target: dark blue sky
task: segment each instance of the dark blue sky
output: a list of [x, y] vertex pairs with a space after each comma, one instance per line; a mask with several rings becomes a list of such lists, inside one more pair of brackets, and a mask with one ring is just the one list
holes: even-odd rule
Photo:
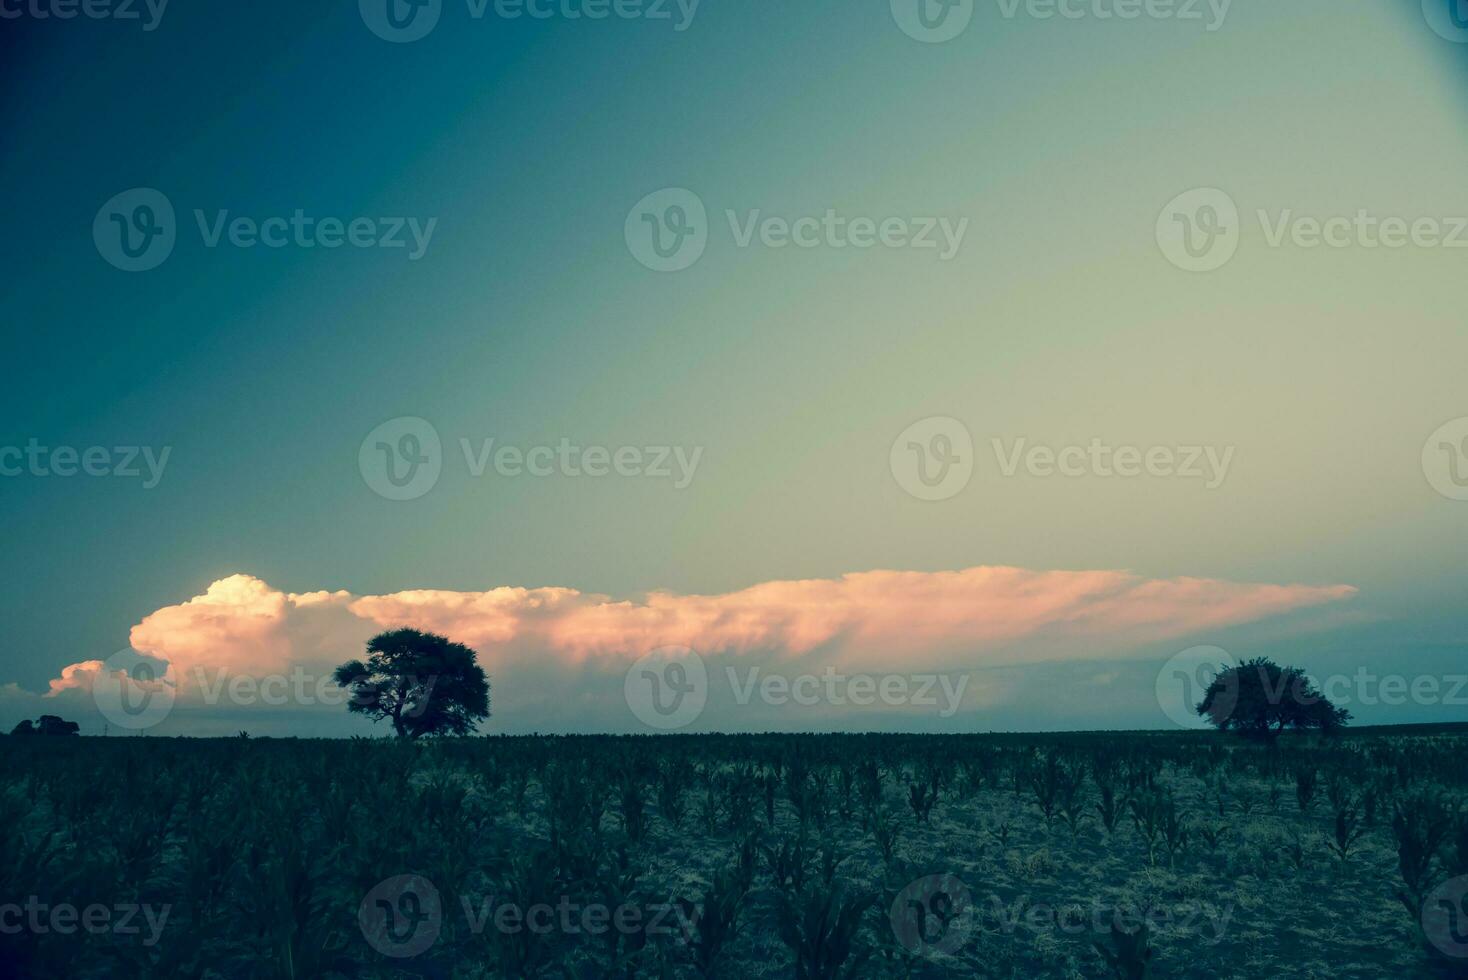
[[[654, 589], [696, 596], [877, 569], [1107, 569], [1154, 579], [1356, 588], [1356, 597], [1305, 625], [1263, 614], [1158, 640], [1120, 638], [1113, 659], [1146, 675], [1177, 648], [1208, 641], [1346, 668], [1445, 672], [1462, 659], [1466, 504], [1433, 491], [1423, 440], [1467, 411], [1460, 250], [1270, 243], [1274, 222], [1357, 214], [1446, 221], [1468, 212], [1459, 174], [1468, 144], [1463, 45], [1438, 35], [1417, 0], [1376, 5], [1347, 19], [1322, 0], [1281, 5], [1236, 0], [1220, 22], [1102, 17], [1109, 0], [1085, 0], [1075, 18], [1035, 16], [1028, 4], [977, 3], [964, 32], [938, 45], [905, 34], [888, 1], [760, 5], [703, 0], [691, 14], [605, 18], [509, 18], [447, 0], [426, 38], [391, 44], [371, 31], [356, 5], [169, 3], [157, 22], [19, 17], [0, 19], [0, 180], [9, 192], [0, 247], [0, 446], [87, 449], [169, 451], [160, 479], [24, 473], [0, 478], [3, 681], [38, 693], [67, 665], [106, 658], [145, 617], [241, 572], [287, 594], [554, 586], [633, 600]], [[1235, 447], [1229, 478], [1212, 490], [1185, 479], [1004, 476], [993, 441]], [[490, 439], [515, 446], [700, 447], [696, 480], [474, 477], [460, 446]], [[917, 248], [740, 244], [742, 223], [827, 214], [964, 228], [952, 258]], [[1192, 188], [1222, 188], [1241, 214], [1239, 255], [1216, 272], [1183, 272], [1159, 250], [1158, 211]], [[962, 495], [916, 501], [888, 468], [892, 441], [916, 420], [957, 418], [972, 434], [977, 471]], [[377, 425], [401, 417], [425, 418], [443, 439], [443, 476], [421, 500], [387, 501], [363, 478], [358, 450]], [[708, 251], [686, 271], [651, 272], [627, 245], [629, 209], [662, 188], [688, 188], [707, 209]], [[155, 188], [174, 210], [176, 244], [156, 268], [129, 273], [108, 263], [92, 233], [114, 197]], [[299, 215], [314, 228], [334, 218], [405, 247], [253, 246], [209, 230]], [[1093, 725], [1155, 722], [1145, 697], [1066, 709]], [[985, 705], [992, 718], [1033, 718], [1041, 674]], [[1015, 662], [1045, 661], [1038, 644], [1015, 646]], [[1409, 718], [1463, 715], [1438, 704]]]

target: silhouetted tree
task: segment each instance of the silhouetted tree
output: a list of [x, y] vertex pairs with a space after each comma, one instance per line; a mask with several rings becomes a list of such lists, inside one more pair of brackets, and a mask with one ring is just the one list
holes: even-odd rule
[[34, 724], [29, 720], [25, 720], [16, 725], [12, 731], [11, 735], [79, 735], [79, 725], [74, 722], [68, 722], [56, 715], [42, 715]]
[[334, 673], [334, 681], [351, 692], [350, 711], [367, 715], [374, 720], [390, 719], [398, 736], [407, 739], [439, 734], [465, 735], [474, 730], [477, 722], [489, 716], [489, 685], [483, 670], [477, 665], [474, 650], [440, 635], [404, 628], [381, 633], [368, 642], [366, 663], [355, 659], [339, 666]]
[[1334, 731], [1345, 725], [1351, 717], [1347, 710], [1333, 706], [1298, 667], [1281, 667], [1267, 658], [1261, 657], [1222, 671], [1209, 686], [1202, 701], [1196, 707], [1197, 713], [1221, 730], [1232, 730], [1250, 737], [1273, 739], [1284, 729]]

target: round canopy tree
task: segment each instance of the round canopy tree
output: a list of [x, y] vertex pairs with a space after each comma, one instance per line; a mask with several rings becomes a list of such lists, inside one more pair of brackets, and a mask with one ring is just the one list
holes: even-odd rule
[[471, 648], [440, 635], [404, 628], [380, 633], [367, 643], [368, 660], [353, 660], [339, 666], [334, 673], [335, 682], [350, 691], [349, 711], [366, 715], [374, 720], [390, 719], [399, 738], [414, 739], [426, 735], [464, 735], [473, 731], [478, 722], [490, 716], [489, 683]]
[[1333, 706], [1300, 668], [1279, 666], [1267, 658], [1260, 657], [1221, 671], [1208, 687], [1195, 711], [1221, 730], [1232, 730], [1251, 737], [1273, 739], [1284, 729], [1334, 731], [1345, 725], [1351, 717], [1347, 710]]

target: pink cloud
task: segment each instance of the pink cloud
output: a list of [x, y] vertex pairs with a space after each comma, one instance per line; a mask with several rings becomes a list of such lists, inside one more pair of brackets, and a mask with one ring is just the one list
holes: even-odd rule
[[104, 669], [104, 663], [99, 660], [91, 660], [72, 664], [64, 668], [59, 677], [51, 680], [45, 697], [56, 697], [73, 690], [90, 691], [94, 677]]
[[673, 643], [707, 654], [765, 652], [793, 658], [827, 648], [836, 659], [932, 660], [991, 664], [1026, 660], [1006, 648], [1017, 642], [1048, 638], [1063, 648], [1084, 646], [1090, 655], [1121, 650], [1348, 598], [1356, 593], [1351, 586], [1257, 585], [1200, 579], [1149, 580], [1120, 571], [1040, 572], [1002, 566], [941, 572], [870, 571], [830, 579], [768, 582], [721, 595], [683, 595], [657, 591], [636, 602], [566, 589], [498, 589], [483, 593], [421, 591], [353, 600], [351, 611], [383, 627], [410, 623], [455, 636], [491, 655], [500, 647], [537, 651], [574, 663], [593, 658], [633, 658], [650, 649]]
[[[361, 597], [342, 591], [285, 593], [250, 575], [234, 575], [215, 582], [201, 595], [147, 614], [130, 632], [133, 649], [168, 662], [168, 676], [184, 698], [220, 675], [262, 677], [303, 668], [321, 674], [347, 659], [361, 656], [366, 639], [382, 629], [408, 625], [448, 635], [479, 650], [481, 661], [498, 679], [608, 674], [656, 647], [675, 644], [694, 648], [714, 665], [722, 658], [755, 657], [768, 663], [793, 660], [850, 670], [968, 669], [1051, 661], [1123, 659], [1150, 645], [1350, 599], [1357, 591], [1349, 586], [1247, 584], [1199, 578], [1148, 579], [1123, 571], [1037, 571], [1007, 567], [975, 567], [951, 572], [869, 571], [828, 579], [769, 581], [717, 596], [653, 592], [639, 599], [621, 599], [564, 588], [501, 587], [485, 591], [420, 590]], [[50, 685], [50, 695], [88, 690], [99, 660], [68, 665]], [[542, 699], [565, 684], [541, 684], [534, 695]]]

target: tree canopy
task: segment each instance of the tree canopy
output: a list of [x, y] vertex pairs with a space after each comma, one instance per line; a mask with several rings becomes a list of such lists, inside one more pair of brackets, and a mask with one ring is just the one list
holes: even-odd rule
[[426, 735], [466, 735], [491, 713], [489, 683], [471, 648], [440, 635], [407, 628], [383, 632], [367, 642], [367, 661], [353, 660], [336, 667], [333, 680], [351, 693], [348, 709], [376, 720], [389, 719], [400, 738], [413, 739]]
[[11, 735], [78, 735], [80, 726], [74, 722], [66, 721], [58, 716], [52, 715], [43, 715], [33, 724], [30, 720], [23, 720], [12, 729]]
[[1248, 736], [1271, 739], [1286, 729], [1334, 731], [1345, 725], [1351, 717], [1349, 711], [1333, 706], [1299, 667], [1281, 667], [1269, 658], [1260, 657], [1221, 671], [1209, 686], [1202, 701], [1196, 707], [1197, 713], [1221, 730], [1232, 730]]

